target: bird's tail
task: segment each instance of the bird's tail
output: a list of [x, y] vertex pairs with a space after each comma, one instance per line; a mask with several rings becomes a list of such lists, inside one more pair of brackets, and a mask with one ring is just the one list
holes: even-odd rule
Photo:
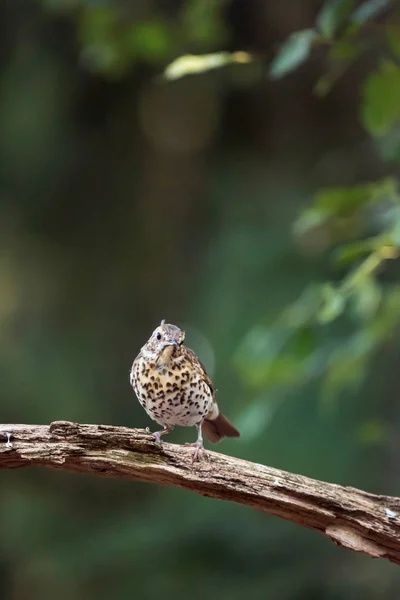
[[202, 427], [203, 432], [208, 439], [213, 443], [217, 443], [225, 437], [239, 437], [240, 433], [233, 425], [223, 414], [218, 412], [217, 416], [214, 418], [209, 418], [214, 415], [209, 414], [209, 417], [204, 420]]

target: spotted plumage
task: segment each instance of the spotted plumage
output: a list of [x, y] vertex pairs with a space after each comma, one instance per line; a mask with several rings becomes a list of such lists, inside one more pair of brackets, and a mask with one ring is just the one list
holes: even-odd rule
[[240, 434], [233, 426], [219, 411], [215, 398], [215, 389], [204, 367], [193, 351], [186, 347], [183, 343], [185, 336], [184, 332], [176, 326], [162, 321], [161, 325], [155, 329], [148, 341], [143, 347], [133, 363], [130, 373], [130, 381], [141, 404], [151, 419], [164, 427], [162, 431], [153, 433], [157, 441], [161, 444], [161, 436], [171, 432], [175, 426], [196, 426], [198, 433], [193, 459], [198, 460], [199, 451], [203, 449], [202, 430], [212, 442], [216, 442], [226, 436], [235, 438]]

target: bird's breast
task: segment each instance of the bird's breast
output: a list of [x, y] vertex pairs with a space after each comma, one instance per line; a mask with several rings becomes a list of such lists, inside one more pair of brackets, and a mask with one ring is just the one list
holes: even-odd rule
[[133, 387], [140, 402], [151, 418], [164, 425], [193, 425], [201, 421], [209, 412], [213, 398], [211, 390], [199, 373], [191, 369], [180, 356], [172, 360], [167, 364], [159, 365], [155, 362], [149, 362], [138, 356], [132, 367], [131, 382]]

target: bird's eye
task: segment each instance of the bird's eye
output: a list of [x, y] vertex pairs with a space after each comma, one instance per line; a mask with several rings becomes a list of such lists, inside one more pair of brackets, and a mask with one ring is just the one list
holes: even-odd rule
[[160, 332], [158, 332], [156, 336], [156, 338], [159, 342], [161, 340], [161, 336], [162, 337]]

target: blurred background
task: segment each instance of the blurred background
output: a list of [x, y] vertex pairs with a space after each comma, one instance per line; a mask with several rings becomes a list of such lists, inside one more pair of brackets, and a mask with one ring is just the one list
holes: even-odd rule
[[[0, 327], [1, 422], [46, 424], [56, 419], [153, 428], [129, 385], [129, 367], [144, 342], [163, 317], [185, 329], [187, 344], [200, 355], [215, 383], [221, 408], [243, 433], [241, 439], [224, 441], [218, 451], [313, 477], [378, 493], [399, 495], [400, 407], [399, 267], [396, 261], [400, 239], [399, 199], [396, 178], [400, 156], [400, 29], [396, 1], [249, 0], [2, 0], [0, 7]], [[40, 470], [1, 473], [0, 502], [0, 583], [2, 600], [90, 600], [167, 597], [200, 599], [210, 596], [257, 599], [388, 599], [400, 597], [400, 575], [395, 566], [338, 548], [322, 536], [256, 511], [157, 486]], [[168, 439], [178, 443], [195, 440], [194, 430], [179, 430]]]

